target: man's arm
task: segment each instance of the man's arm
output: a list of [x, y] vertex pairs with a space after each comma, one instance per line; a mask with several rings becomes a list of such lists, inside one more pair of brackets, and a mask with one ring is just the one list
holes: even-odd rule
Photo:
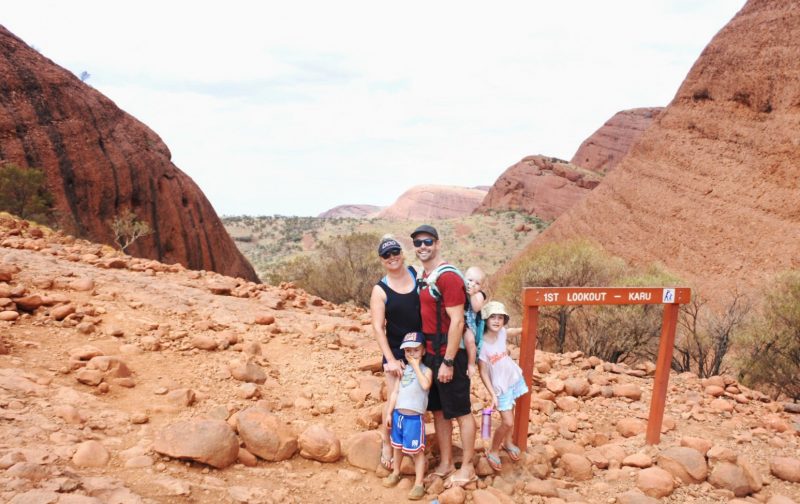
[[464, 330], [464, 304], [444, 308], [450, 318], [450, 324], [447, 336], [447, 344], [445, 354], [445, 359], [454, 359], [459, 348]]

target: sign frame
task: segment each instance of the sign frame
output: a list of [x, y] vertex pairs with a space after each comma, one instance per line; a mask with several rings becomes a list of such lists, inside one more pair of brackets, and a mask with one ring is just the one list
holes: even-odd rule
[[551, 306], [596, 305], [664, 304], [664, 308], [654, 382], [646, 434], [646, 444], [651, 445], [659, 443], [675, 337], [679, 308], [680, 304], [688, 304], [691, 300], [691, 289], [683, 287], [530, 287], [522, 289], [523, 319], [520, 349], [520, 366], [529, 391], [517, 400], [513, 438], [516, 445], [523, 447], [527, 445], [527, 438], [531, 399], [534, 362], [537, 339], [539, 308]]

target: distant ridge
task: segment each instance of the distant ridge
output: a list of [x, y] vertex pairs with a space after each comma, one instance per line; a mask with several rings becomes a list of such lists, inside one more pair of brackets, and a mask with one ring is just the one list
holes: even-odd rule
[[340, 217], [361, 218], [367, 218], [375, 216], [383, 207], [373, 205], [355, 204], [343, 204], [330, 209], [317, 215], [320, 218], [336, 218]]
[[413, 187], [405, 192], [390, 206], [382, 210], [377, 216], [381, 218], [392, 219], [441, 219], [461, 217], [471, 215], [481, 202], [487, 193], [484, 190], [453, 186], [433, 185], [419, 185]]

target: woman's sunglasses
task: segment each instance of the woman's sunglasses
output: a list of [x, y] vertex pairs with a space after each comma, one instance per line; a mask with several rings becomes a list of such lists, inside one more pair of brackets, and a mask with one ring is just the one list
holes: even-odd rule
[[414, 247], [421, 247], [424, 243], [424, 245], [429, 247], [432, 246], [435, 240], [431, 238], [426, 238], [424, 239], [414, 239], [413, 242]]
[[393, 256], [397, 256], [401, 253], [401, 249], [395, 249], [388, 251], [385, 253], [380, 255], [381, 258], [385, 259], [389, 259], [389, 257]]

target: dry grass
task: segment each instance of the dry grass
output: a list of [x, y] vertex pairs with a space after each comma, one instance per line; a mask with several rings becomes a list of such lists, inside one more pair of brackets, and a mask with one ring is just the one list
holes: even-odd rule
[[[423, 221], [374, 219], [267, 216], [236, 216], [223, 218], [223, 223], [241, 251], [253, 265], [260, 277], [264, 279], [282, 263], [298, 256], [312, 254], [319, 243], [344, 235], [355, 233], [392, 234], [411, 250], [411, 240], [408, 234]], [[486, 215], [475, 215], [454, 219], [431, 220], [427, 223], [436, 227], [443, 242], [443, 255], [445, 259], [462, 268], [477, 264], [488, 274], [492, 274], [534, 239], [548, 225], [535, 217], [517, 212], [500, 212]], [[518, 231], [524, 225], [527, 231]]]

